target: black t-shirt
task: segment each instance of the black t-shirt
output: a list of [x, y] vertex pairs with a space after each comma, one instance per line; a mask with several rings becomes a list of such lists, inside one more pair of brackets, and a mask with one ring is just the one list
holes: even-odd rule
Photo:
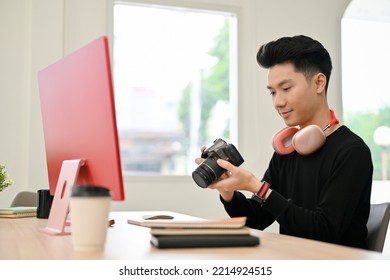
[[273, 191], [262, 207], [256, 201], [249, 199], [240, 192], [235, 192], [233, 199], [229, 204], [221, 199], [227, 212], [231, 216], [248, 216], [247, 226], [259, 229], [264, 229], [277, 220], [280, 226], [280, 233], [355, 247], [366, 248], [367, 224], [369, 213], [373, 168], [370, 150], [363, 140], [345, 126], [341, 127], [327, 137], [326, 143], [316, 152], [307, 156], [300, 155], [296, 152], [283, 156], [274, 153], [262, 180], [269, 182]]

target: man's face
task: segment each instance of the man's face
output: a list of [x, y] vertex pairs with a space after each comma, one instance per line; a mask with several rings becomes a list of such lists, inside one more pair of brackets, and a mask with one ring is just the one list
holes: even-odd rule
[[270, 91], [274, 106], [278, 113], [283, 119], [287, 126], [294, 126], [298, 125], [303, 127], [309, 124], [313, 123], [315, 114], [323, 100], [320, 94], [318, 94], [315, 84], [316, 75], [309, 81], [302, 73], [296, 72], [292, 63], [285, 63], [276, 65], [270, 68], [268, 75], [268, 85], [267, 87]]

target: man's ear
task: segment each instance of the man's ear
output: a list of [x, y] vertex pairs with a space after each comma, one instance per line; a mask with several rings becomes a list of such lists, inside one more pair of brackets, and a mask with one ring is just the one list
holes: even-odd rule
[[317, 73], [313, 78], [314, 86], [317, 93], [320, 93], [325, 92], [325, 89], [327, 81], [326, 76], [322, 73]]

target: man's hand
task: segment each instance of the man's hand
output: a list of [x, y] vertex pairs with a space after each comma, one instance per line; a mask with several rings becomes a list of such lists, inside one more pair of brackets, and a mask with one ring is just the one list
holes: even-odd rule
[[239, 190], [244, 190], [252, 192], [252, 193], [257, 192], [261, 184], [261, 182], [250, 172], [242, 168], [235, 166], [226, 160], [218, 159], [217, 164], [222, 168], [226, 170], [215, 182], [211, 184], [208, 188], [215, 189], [219, 191], [223, 199], [228, 202], [232, 200], [234, 191]]

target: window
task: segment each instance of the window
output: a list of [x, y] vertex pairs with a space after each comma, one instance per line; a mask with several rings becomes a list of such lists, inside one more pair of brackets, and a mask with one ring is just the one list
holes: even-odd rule
[[390, 55], [389, 51], [390, 47], [390, 19], [389, 14], [383, 11], [390, 11], [390, 6], [384, 2], [378, 6], [368, 1], [352, 1], [345, 14], [342, 21], [342, 53], [343, 97], [344, 119], [347, 125], [364, 139], [371, 149], [374, 167], [374, 180], [389, 180], [388, 164], [389, 160], [387, 155], [390, 142], [390, 96], [388, 89]]
[[231, 142], [237, 140], [237, 107], [235, 101], [237, 97], [237, 49], [236, 18], [235, 13], [169, 6], [143, 5], [123, 1], [115, 4], [113, 12], [113, 72], [116, 98], [117, 118], [124, 175], [189, 175], [194, 169], [194, 158], [200, 155], [200, 146], [211, 144], [214, 139], [221, 138]]

